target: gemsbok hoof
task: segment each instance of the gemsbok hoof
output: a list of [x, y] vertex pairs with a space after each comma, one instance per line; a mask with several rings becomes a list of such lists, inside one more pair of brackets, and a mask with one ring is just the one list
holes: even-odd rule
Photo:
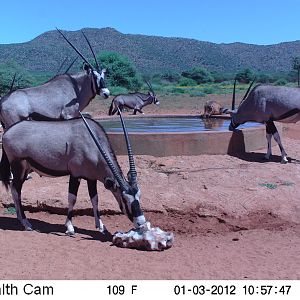
[[68, 230], [64, 233], [69, 236], [74, 236], [75, 235], [75, 231], [70, 231]]
[[22, 222], [23, 227], [24, 225], [24, 230], [29, 231], [33, 231], [32, 225], [30, 223], [27, 219], [23, 219]]
[[107, 228], [103, 225], [103, 227], [101, 228], [97, 227], [99, 228], [97, 228], [101, 234], [106, 235], [108, 232]]
[[288, 159], [284, 157], [281, 161], [281, 164], [287, 164], [288, 163]]

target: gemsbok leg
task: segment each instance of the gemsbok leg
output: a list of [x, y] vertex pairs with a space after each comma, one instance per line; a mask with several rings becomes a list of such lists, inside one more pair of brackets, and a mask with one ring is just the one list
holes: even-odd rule
[[13, 176], [13, 178], [11, 184], [11, 191], [15, 206], [17, 217], [20, 222], [24, 226], [25, 230], [32, 231], [32, 226], [25, 216], [24, 210], [21, 201], [21, 191], [23, 184], [27, 177], [28, 173], [26, 170], [26, 161], [16, 161], [11, 164], [11, 168]]
[[94, 216], [95, 220], [95, 226], [101, 233], [105, 233], [107, 230], [102, 222], [100, 218], [100, 213], [98, 209], [98, 202], [97, 185], [97, 181], [95, 180], [87, 180], [89, 195], [92, 203]]
[[[70, 176], [69, 186], [68, 203], [68, 211], [67, 218], [65, 224], [67, 228], [66, 234], [69, 235], [73, 235], [75, 234], [75, 230], [73, 225], [72, 222], [73, 215], [73, 211], [77, 198], [78, 189], [80, 184], [80, 180], [81, 179]], [[87, 180], [89, 194], [92, 204], [95, 221], [95, 225], [98, 230], [102, 233], [106, 233], [106, 229], [100, 218], [100, 214], [98, 208], [97, 181]]]
[[69, 235], [74, 235], [75, 233], [75, 231], [72, 223], [73, 213], [73, 209], [76, 202], [78, 190], [80, 183], [80, 179], [72, 176], [70, 176], [69, 184], [68, 203], [68, 209], [67, 218], [65, 224], [65, 225], [67, 228], [66, 234]]
[[279, 147], [281, 152], [281, 156], [282, 158], [281, 163], [288, 163], [287, 154], [285, 151], [281, 142], [280, 136], [274, 123], [272, 120], [270, 120], [266, 122], [266, 136], [268, 143], [268, 148], [267, 153], [265, 156], [266, 159], [269, 160], [271, 155], [272, 155], [271, 141], [272, 137], [273, 136]]

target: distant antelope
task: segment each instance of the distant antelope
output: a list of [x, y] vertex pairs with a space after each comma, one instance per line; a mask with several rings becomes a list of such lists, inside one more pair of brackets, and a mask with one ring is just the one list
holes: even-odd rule
[[140, 206], [140, 190], [137, 183], [137, 174], [130, 144], [128, 139], [127, 132], [122, 119], [122, 124], [127, 146], [130, 168], [128, 180], [125, 179], [104, 129], [96, 121], [89, 119], [85, 120], [82, 115], [83, 120], [78, 118], [65, 121], [22, 121], [10, 127], [4, 134], [2, 140], [4, 149], [7, 154], [8, 159], [2, 156], [0, 164], [0, 174], [3, 183], [7, 189], [10, 183], [10, 165], [13, 175], [11, 186], [12, 197], [14, 201], [18, 219], [26, 230], [32, 230], [32, 226], [25, 216], [21, 201], [21, 190], [27, 175], [32, 169], [40, 174], [48, 176], [70, 176], [69, 189], [69, 205], [67, 218], [65, 224], [67, 228], [67, 234], [71, 235], [75, 233], [72, 222], [73, 210], [81, 177], [87, 180], [89, 193], [92, 203], [96, 226], [101, 232], [105, 232], [105, 227], [101, 221], [98, 209], [97, 180], [101, 181], [107, 189], [111, 191], [116, 199], [122, 212], [131, 220], [136, 228], [144, 224], [146, 220]]
[[122, 111], [124, 107], [131, 109], [133, 109], [133, 113], [135, 116], [137, 111], [143, 114], [142, 108], [147, 105], [153, 103], [157, 105], [159, 105], [159, 101], [156, 96], [151, 84], [148, 81], [146, 82], [148, 86], [150, 91], [146, 94], [142, 93], [137, 93], [121, 94], [116, 96], [112, 101], [111, 105], [109, 109], [109, 115], [114, 115], [117, 111], [118, 108]]
[[223, 114], [224, 110], [224, 109], [219, 102], [212, 100], [205, 102], [204, 110], [204, 114], [203, 114], [206, 118], [211, 116], [212, 115], [219, 115]]

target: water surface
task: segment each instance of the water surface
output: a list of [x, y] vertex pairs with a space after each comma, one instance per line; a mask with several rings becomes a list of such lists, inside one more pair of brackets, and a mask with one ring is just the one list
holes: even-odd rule
[[[189, 132], [214, 131], [223, 131], [228, 129], [230, 123], [230, 119], [212, 118], [208, 118], [204, 119], [199, 117], [194, 117], [157, 117], [125, 118], [126, 129], [127, 128], [129, 132]], [[98, 120], [99, 123], [104, 127], [107, 132], [121, 132], [122, 130], [121, 124], [119, 119], [112, 119]], [[262, 124], [252, 122], [248, 122], [239, 126], [238, 129], [253, 127], [257, 126]]]

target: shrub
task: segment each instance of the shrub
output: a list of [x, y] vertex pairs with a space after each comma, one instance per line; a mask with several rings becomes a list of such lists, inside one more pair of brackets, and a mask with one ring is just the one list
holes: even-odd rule
[[16, 77], [14, 85], [14, 89], [17, 89], [29, 87], [33, 85], [35, 81], [35, 78], [28, 72], [22, 67], [15, 62], [13, 61], [9, 61], [4, 64], [0, 64], [0, 94], [2, 95], [7, 93], [10, 89], [14, 75], [16, 73]]
[[99, 61], [101, 61], [102, 67], [107, 69], [107, 80], [109, 84], [109, 87], [114, 86], [121, 86], [127, 88], [128, 90], [135, 91], [140, 89], [142, 85], [142, 80], [141, 76], [137, 71], [135, 67], [131, 61], [126, 57], [116, 52], [112, 52], [106, 51], [108, 52], [102, 52], [99, 56]]
[[212, 82], [214, 79], [211, 73], [207, 70], [203, 68], [199, 67], [196, 67], [192, 69], [187, 71], [182, 72], [182, 76], [188, 78], [195, 80], [197, 83], [198, 84], [203, 83]]
[[236, 78], [239, 82], [244, 83], [248, 83], [252, 81], [255, 77], [255, 75], [253, 71], [248, 68], [245, 69], [241, 71], [236, 74]]
[[111, 95], [115, 96], [116, 95], [123, 94], [127, 94], [128, 92], [128, 90], [126, 88], [118, 86], [113, 86], [109, 87], [109, 88]]
[[198, 83], [194, 80], [190, 78], [182, 77], [179, 82], [179, 85], [182, 86], [196, 86], [197, 84]]
[[283, 86], [287, 84], [288, 82], [286, 79], [282, 78], [278, 79], [275, 83], [275, 85], [278, 85]]

